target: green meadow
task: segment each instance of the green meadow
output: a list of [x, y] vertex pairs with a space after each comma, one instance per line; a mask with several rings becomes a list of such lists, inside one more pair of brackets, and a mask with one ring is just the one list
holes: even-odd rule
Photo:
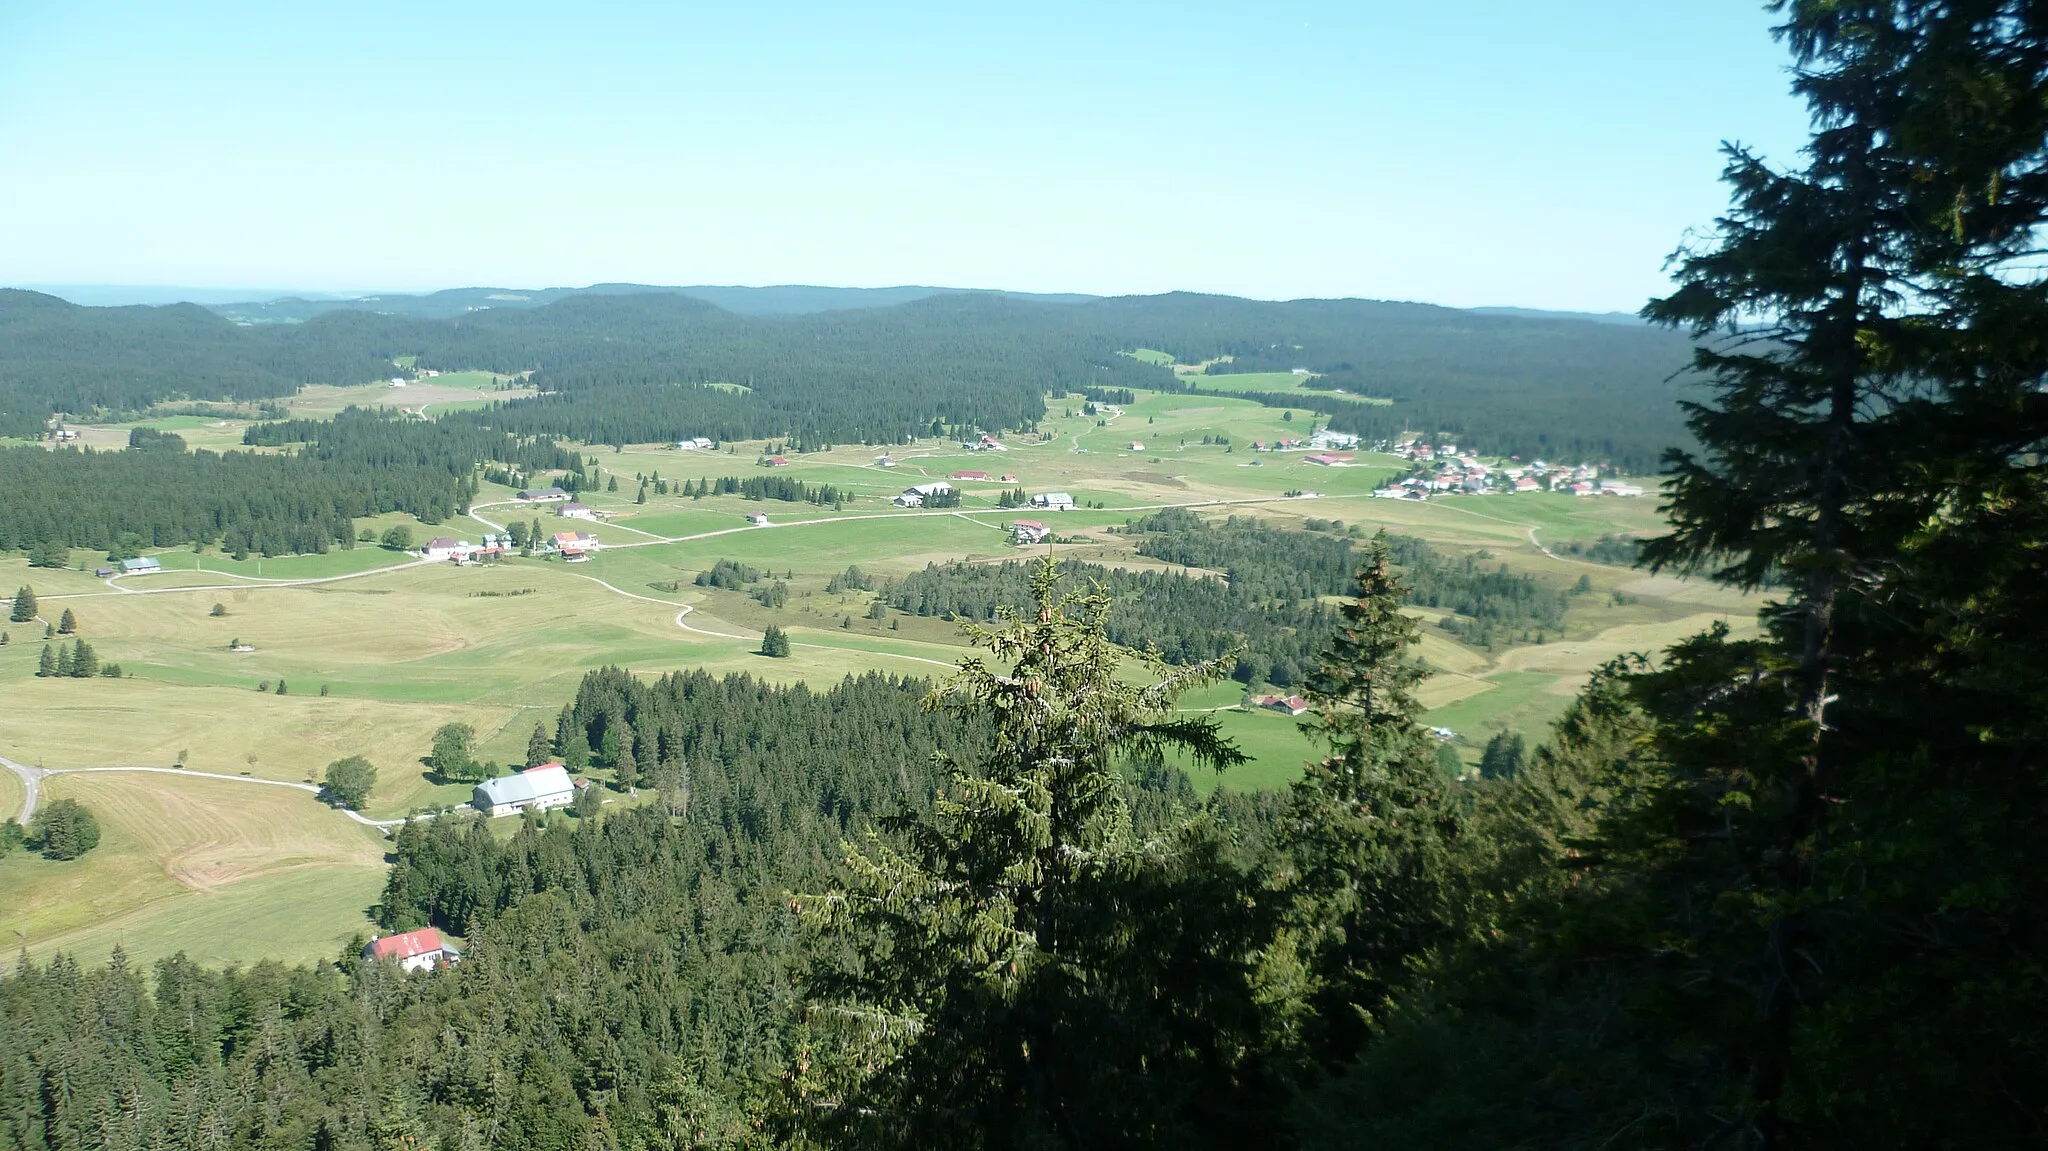
[[[1114, 528], [1174, 504], [1304, 528], [1311, 520], [1421, 535], [1450, 552], [1508, 565], [1561, 588], [1588, 579], [1556, 637], [1489, 652], [1458, 643], [1424, 611], [1421, 654], [1438, 674], [1421, 689], [1433, 723], [1453, 728], [1469, 762], [1493, 731], [1514, 728], [1539, 739], [1593, 667], [1628, 651], [1648, 650], [1719, 620], [1752, 627], [1754, 603], [1723, 589], [1545, 554], [1540, 545], [1659, 530], [1655, 499], [1581, 499], [1549, 494], [1453, 498], [1418, 504], [1369, 497], [1399, 462], [1361, 452], [1355, 467], [1317, 468], [1296, 452], [1252, 452], [1251, 442], [1306, 435], [1314, 419], [1205, 390], [1213, 380], [1255, 386], [1244, 377], [1202, 377], [1202, 394], [1142, 393], [1115, 418], [1083, 416], [1078, 399], [1055, 397], [1037, 435], [1008, 437], [1003, 451], [964, 450], [957, 441], [923, 440], [886, 450], [844, 446], [794, 457], [776, 473], [846, 492], [843, 507], [669, 494], [635, 502], [641, 476], [680, 480], [756, 474], [767, 443], [712, 454], [649, 444], [585, 449], [619, 489], [579, 497], [616, 518], [595, 524], [513, 501], [510, 490], [487, 484], [470, 516], [431, 526], [397, 514], [362, 523], [377, 533], [403, 522], [420, 542], [439, 534], [474, 540], [490, 525], [539, 519], [545, 532], [588, 530], [607, 546], [586, 563], [527, 557], [465, 568], [365, 545], [320, 555], [234, 559], [212, 550], [160, 552], [163, 573], [105, 581], [91, 574], [101, 557], [74, 551], [72, 570], [28, 570], [20, 556], [0, 558], [0, 587], [35, 586], [47, 619], [71, 608], [102, 660], [120, 663], [126, 679], [36, 679], [42, 624], [13, 624], [0, 655], [0, 753], [46, 767], [157, 766], [304, 782], [344, 755], [366, 755], [381, 772], [366, 813], [383, 819], [464, 802], [470, 789], [430, 774], [423, 759], [439, 725], [471, 724], [481, 760], [516, 764], [536, 723], [548, 726], [587, 670], [617, 664], [644, 676], [691, 668], [821, 684], [868, 670], [935, 677], [965, 654], [957, 624], [893, 612], [869, 620], [870, 593], [828, 593], [826, 583], [852, 565], [883, 579], [950, 561], [998, 562], [1042, 553], [1012, 546], [1007, 524], [1023, 517], [1052, 525], [1058, 554], [1111, 565], [1150, 566]], [[0, 889], [20, 893], [9, 929], [33, 952], [127, 948], [132, 957], [184, 951], [215, 961], [328, 956], [358, 929], [382, 879], [379, 837], [300, 792], [160, 773], [53, 776], [48, 794], [78, 796], [101, 814], [107, 843], [75, 866], [15, 855], [0, 862]], [[1180, 706], [1207, 711], [1251, 759], [1229, 773], [1194, 772], [1197, 789], [1283, 787], [1316, 751], [1293, 717], [1245, 706], [1243, 685], [1223, 683], [1186, 697]], [[505, 397], [512, 380], [454, 372], [407, 388], [304, 389], [293, 407], [313, 415], [353, 402], [431, 404]], [[782, 608], [692, 582], [721, 558], [753, 566], [790, 589]], [[903, 510], [888, 501], [906, 486], [981, 471], [989, 480], [960, 480], [962, 509]], [[1064, 512], [996, 508], [998, 496], [1014, 488], [1067, 492], [1087, 506]], [[770, 623], [790, 633], [791, 657], [769, 660], [756, 649]], [[200, 417], [163, 417], [165, 430], [240, 437]], [[19, 810], [20, 783], [2, 775], [0, 808]]]

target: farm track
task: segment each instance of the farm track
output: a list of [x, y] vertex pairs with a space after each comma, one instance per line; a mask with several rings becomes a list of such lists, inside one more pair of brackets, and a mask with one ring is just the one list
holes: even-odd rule
[[[66, 774], [150, 773], [295, 789], [318, 796], [322, 790], [318, 785], [250, 776], [224, 774], [154, 766], [119, 766], [47, 769], [28, 766], [0, 755], [0, 765], [8, 768], [23, 780], [28, 796], [17, 820], [26, 825], [32, 817], [38, 802], [40, 780], [51, 776]], [[346, 807], [334, 808], [356, 823], [381, 830], [402, 825], [406, 819], [374, 820]]]

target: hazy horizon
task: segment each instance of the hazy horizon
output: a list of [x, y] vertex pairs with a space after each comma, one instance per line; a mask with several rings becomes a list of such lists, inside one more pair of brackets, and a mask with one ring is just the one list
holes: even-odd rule
[[0, 255], [0, 282], [78, 285], [293, 285], [305, 292], [418, 292], [449, 284], [1002, 284], [1005, 290], [1123, 295], [1182, 289], [1265, 299], [1350, 297], [1594, 312], [1631, 311], [1665, 288], [1664, 257], [1721, 209], [1719, 141], [1738, 138], [1789, 161], [1806, 127], [1766, 13], [1738, 4], [1701, 11], [1593, 0], [1535, 9], [1501, 0], [1433, 13], [1403, 5], [1300, 2], [1251, 10], [1134, 4], [986, 11], [899, 2], [852, 10], [803, 3], [739, 10], [617, 4], [570, 12], [530, 3], [325, 9], [224, 2], [195, 11], [91, 0], [0, 7], [0, 149], [27, 178], [0, 185], [0, 214], [28, 222]]

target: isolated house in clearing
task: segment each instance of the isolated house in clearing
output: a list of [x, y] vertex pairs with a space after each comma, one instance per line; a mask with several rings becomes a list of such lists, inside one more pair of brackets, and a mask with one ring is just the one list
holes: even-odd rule
[[1073, 497], [1069, 494], [1064, 492], [1048, 492], [1034, 495], [1030, 499], [1032, 506], [1036, 508], [1056, 510], [1064, 510], [1076, 507]]
[[429, 927], [390, 936], [374, 937], [362, 951], [362, 958], [367, 961], [394, 961], [403, 971], [412, 972], [447, 966], [459, 961], [460, 953], [444, 941], [437, 929]]
[[472, 803], [479, 810], [492, 817], [516, 814], [527, 809], [540, 811], [573, 803], [575, 788], [562, 763], [548, 763], [509, 775], [485, 780], [474, 788]]
[[141, 557], [122, 560], [120, 565], [123, 574], [144, 574], [162, 571], [160, 562], [156, 559], [151, 557]]
[[953, 492], [952, 484], [942, 481], [935, 481], [928, 483], [916, 485], [906, 489], [891, 502], [898, 506], [912, 508], [922, 507], [930, 497]]
[[556, 509], [556, 514], [561, 517], [595, 520], [600, 517], [596, 509], [582, 503], [573, 501], [560, 504]]
[[568, 500], [569, 496], [566, 491], [558, 487], [548, 487], [539, 489], [523, 489], [515, 493], [515, 498], [522, 501], [535, 502], [556, 502]]

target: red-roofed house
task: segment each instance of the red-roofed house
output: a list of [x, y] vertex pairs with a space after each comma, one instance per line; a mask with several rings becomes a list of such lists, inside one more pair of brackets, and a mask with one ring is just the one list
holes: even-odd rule
[[1050, 531], [1041, 521], [1019, 520], [1011, 524], [1016, 544], [1025, 545], [1044, 541], [1051, 535]]
[[779, 467], [788, 466], [789, 462], [785, 457], [779, 456], [769, 457], [764, 463], [764, 466], [773, 467]]
[[460, 960], [460, 953], [446, 944], [436, 928], [428, 927], [414, 931], [372, 939], [362, 952], [362, 958], [369, 961], [394, 960], [406, 973], [450, 965]]

